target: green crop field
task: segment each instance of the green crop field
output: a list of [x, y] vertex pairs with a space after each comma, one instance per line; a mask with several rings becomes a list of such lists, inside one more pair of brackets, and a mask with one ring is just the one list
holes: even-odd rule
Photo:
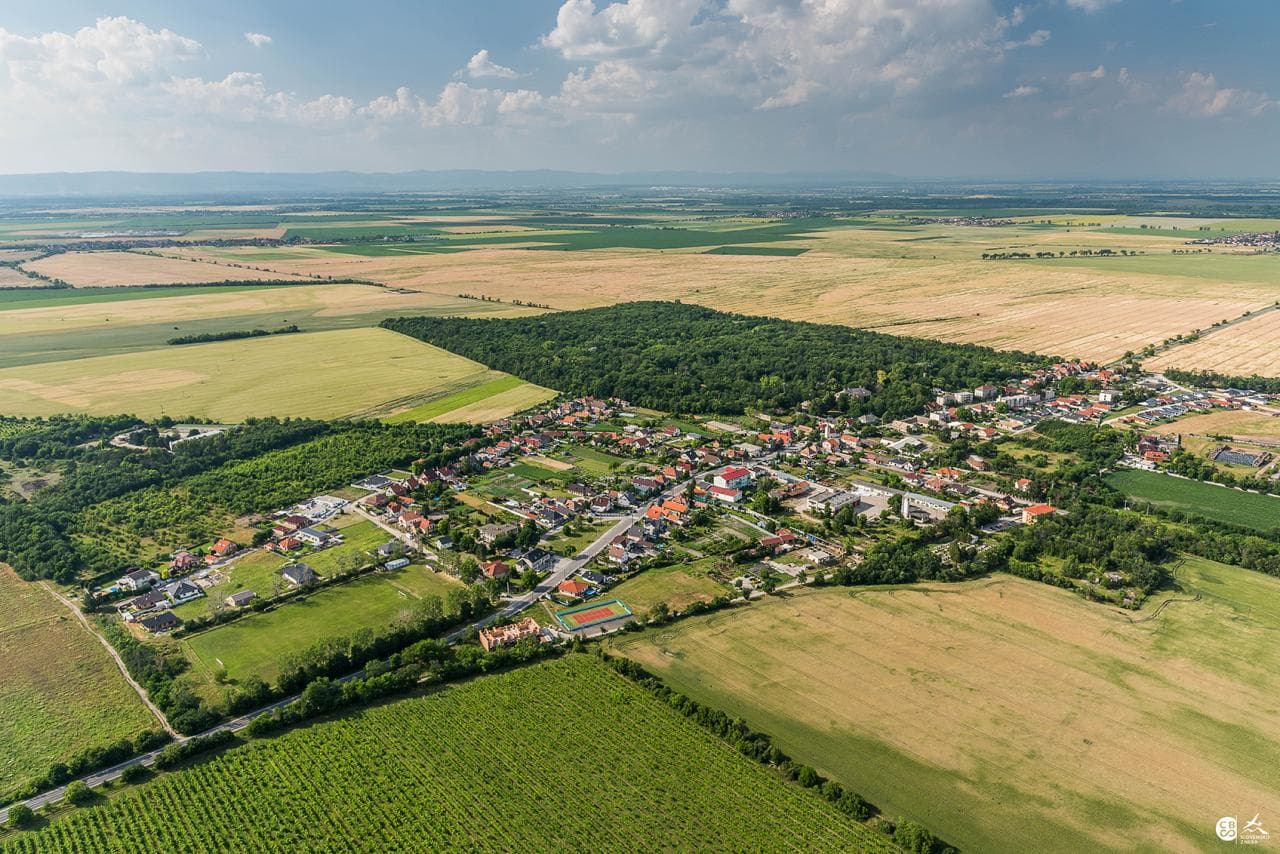
[[793, 257], [806, 253], [809, 248], [790, 247], [756, 246], [722, 246], [707, 251], [702, 254], [715, 255], [735, 255]]
[[116, 302], [145, 299], [155, 299], [178, 296], [186, 297], [207, 294], [222, 294], [278, 288], [309, 287], [305, 281], [296, 285], [282, 284], [252, 285], [197, 285], [148, 288], [124, 286], [110, 289], [66, 288], [30, 288], [19, 290], [0, 290], [0, 311]]
[[885, 837], [844, 817], [824, 801], [737, 754], [733, 749], [587, 656], [574, 656], [443, 689], [424, 697], [400, 701], [231, 750], [194, 767], [169, 773], [96, 807], [71, 812], [40, 831], [11, 836], [0, 845], [4, 852], [241, 850], [246, 851], [566, 851], [593, 850], [782, 851], [898, 851]]
[[1280, 687], [1280, 578], [1190, 558], [1174, 570], [1180, 589], [1158, 594], [1138, 614], [1102, 607], [1055, 588], [1005, 576], [949, 585], [807, 591], [613, 640], [609, 645], [661, 676], [673, 688], [769, 732], [784, 751], [860, 792], [887, 813], [911, 815], [964, 852], [1189, 851], [1217, 846], [1213, 823], [1234, 804], [1250, 804], [1247, 812], [1280, 813], [1275, 771], [1280, 765], [1280, 711], [1273, 700]]
[[474, 362], [384, 330], [365, 328], [238, 340], [33, 365], [0, 369], [0, 411], [13, 414], [45, 415], [63, 412], [113, 413], [128, 412], [145, 417], [194, 415], [220, 421], [237, 421], [250, 416], [274, 415], [330, 418], [353, 414], [410, 393], [427, 394], [433, 390], [485, 383], [499, 375]]
[[1177, 510], [1214, 521], [1253, 528], [1261, 532], [1272, 532], [1280, 530], [1280, 498], [1240, 491], [1154, 472], [1128, 470], [1115, 472], [1107, 477], [1108, 484], [1131, 498], [1152, 503], [1166, 510]]
[[[520, 390], [524, 393], [532, 392], [530, 405], [552, 397], [555, 393], [511, 376], [504, 376], [462, 391], [449, 394], [384, 419], [390, 423], [409, 421], [441, 421], [458, 420], [450, 417], [455, 410], [479, 408], [477, 405], [496, 397], [507, 398], [509, 392]], [[509, 409], [503, 414], [509, 414]], [[521, 390], [526, 386], [530, 388]]]
[[78, 751], [133, 736], [144, 729], [159, 729], [159, 724], [126, 682], [100, 642], [53, 596], [36, 585], [17, 578], [6, 566], [0, 566], [0, 695], [0, 796], [47, 770], [52, 762], [65, 760]]
[[[325, 639], [349, 635], [360, 629], [380, 630], [411, 610], [418, 601], [429, 595], [444, 597], [449, 590], [460, 588], [460, 583], [420, 565], [413, 565], [391, 574], [367, 575], [351, 582], [326, 588], [303, 598], [290, 601], [268, 612], [254, 614], [189, 636], [180, 640], [193, 662], [193, 678], [207, 683], [221, 664], [230, 680], [239, 680], [255, 675], [271, 683], [279, 676], [284, 659]], [[304, 561], [314, 566], [310, 558]]]

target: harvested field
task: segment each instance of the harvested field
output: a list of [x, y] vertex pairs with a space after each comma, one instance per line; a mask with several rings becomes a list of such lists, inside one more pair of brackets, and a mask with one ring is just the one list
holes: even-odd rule
[[1280, 686], [1280, 649], [1272, 642], [1280, 626], [1280, 580], [1208, 561], [1190, 560], [1177, 572], [1182, 591], [1157, 597], [1141, 616], [1086, 602], [1065, 591], [1006, 576], [954, 585], [807, 591], [611, 642], [613, 649], [635, 659], [684, 694], [744, 717], [751, 726], [772, 734], [783, 750], [861, 792], [888, 813], [913, 815], [962, 851], [1194, 851], [1217, 844], [1212, 827], [1221, 814], [1280, 814], [1275, 768], [1280, 761], [1280, 713], [1273, 699]]
[[128, 412], [144, 417], [195, 415], [217, 421], [236, 421], [255, 415], [334, 418], [374, 408], [394, 397], [481, 384], [503, 376], [476, 363], [385, 330], [366, 328], [236, 340], [0, 369], [0, 410], [11, 414], [44, 415], [65, 412], [111, 413]]
[[1145, 429], [1149, 432], [1165, 434], [1188, 434], [1204, 436], [1219, 435], [1230, 436], [1240, 440], [1257, 439], [1275, 441], [1280, 440], [1280, 417], [1258, 412], [1222, 410], [1185, 417], [1172, 422]]
[[20, 270], [10, 267], [0, 267], [0, 287], [31, 287], [48, 286], [46, 282], [26, 276]]
[[416, 292], [400, 293], [385, 289], [358, 285], [207, 287], [193, 285], [159, 289], [111, 288], [0, 292], [0, 327], [0, 367], [164, 348], [167, 339], [180, 335], [221, 332], [230, 329], [277, 328], [294, 323], [307, 332], [373, 326], [386, 317], [407, 314], [495, 316], [513, 316], [537, 313], [535, 309]]
[[41, 587], [21, 580], [5, 565], [0, 565], [0, 709], [0, 795], [48, 770], [49, 765], [86, 748], [104, 745], [160, 726], [125, 680], [98, 640], [66, 608]]
[[[700, 250], [547, 252], [483, 247], [462, 252], [370, 257], [334, 254], [329, 258], [274, 262], [277, 269], [366, 278], [446, 296], [464, 292], [500, 298], [531, 300], [564, 310], [639, 299], [684, 299], [720, 309], [874, 328], [883, 331], [1106, 360], [1153, 342], [1262, 307], [1274, 299], [1274, 285], [1261, 267], [1255, 280], [1224, 281], [1143, 271], [1136, 267], [985, 262], [976, 258], [988, 245], [946, 243], [964, 237], [943, 233], [944, 240], [904, 242], [915, 233], [904, 228], [894, 232], [850, 228], [816, 232], [801, 256], [705, 254]], [[1116, 245], [1116, 238], [1084, 232], [1061, 232], [1082, 244]], [[970, 229], [987, 241], [994, 239], [989, 229]]]
[[1144, 362], [1144, 367], [1151, 369], [1179, 368], [1189, 370], [1210, 370], [1229, 374], [1242, 375], [1280, 376], [1280, 311], [1272, 310], [1206, 335], [1199, 340], [1170, 349]]
[[162, 257], [134, 252], [67, 252], [26, 264], [31, 270], [53, 278], [61, 279], [77, 287], [103, 287], [145, 284], [193, 284], [226, 281], [298, 279], [305, 282], [305, 276], [274, 272], [267, 272], [199, 261]]

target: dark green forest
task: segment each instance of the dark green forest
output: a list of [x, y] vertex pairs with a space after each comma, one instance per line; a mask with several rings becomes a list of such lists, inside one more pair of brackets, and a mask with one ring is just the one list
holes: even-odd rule
[[[1048, 360], [1029, 354], [883, 334], [845, 327], [726, 313], [678, 302], [636, 302], [601, 308], [501, 320], [417, 317], [390, 318], [381, 325], [539, 384], [572, 394], [622, 398], [634, 404], [672, 412], [737, 414], [758, 409], [791, 408], [812, 399], [819, 410], [896, 417], [916, 413], [936, 388], [966, 388], [1016, 377]], [[864, 387], [873, 393], [866, 401], [835, 395], [848, 387]]]

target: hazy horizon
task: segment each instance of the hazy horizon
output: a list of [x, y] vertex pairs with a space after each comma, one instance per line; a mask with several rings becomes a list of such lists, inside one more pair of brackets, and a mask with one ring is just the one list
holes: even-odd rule
[[152, 0], [124, 0], [105, 18], [77, 2], [12, 8], [0, 15], [0, 104], [22, 118], [0, 130], [0, 159], [7, 174], [62, 172], [406, 172], [424, 170], [755, 173], [881, 173], [905, 180], [984, 180], [1247, 179], [1273, 172], [1280, 127], [1280, 19], [1266, 0], [1247, 0], [1227, 6], [1196, 0], [800, 0], [772, 3], [761, 0], [589, 0], [446, 3], [427, 10], [406, 0], [370, 0], [358, 14], [329, 15], [329, 4], [287, 0], [267, 5], [234, 0], [213, 8], [179, 8]]

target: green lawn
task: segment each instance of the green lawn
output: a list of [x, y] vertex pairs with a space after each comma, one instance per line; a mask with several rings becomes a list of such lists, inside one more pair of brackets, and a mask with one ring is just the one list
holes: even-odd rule
[[460, 584], [421, 565], [413, 565], [395, 573], [367, 575], [349, 583], [327, 588], [306, 597], [288, 602], [269, 612], [249, 615], [233, 622], [192, 635], [180, 640], [193, 662], [195, 679], [208, 682], [220, 661], [230, 680], [240, 680], [253, 675], [271, 683], [278, 677], [283, 659], [327, 638], [349, 635], [362, 628], [383, 629], [410, 609], [415, 601], [427, 595], [440, 595]]
[[1265, 533], [1280, 530], [1280, 498], [1240, 491], [1202, 482], [1183, 479], [1156, 472], [1128, 470], [1115, 472], [1107, 477], [1107, 482], [1128, 497], [1152, 503], [1166, 510], [1177, 510], [1214, 521], [1249, 527]]
[[704, 558], [685, 563], [647, 570], [612, 587], [597, 600], [601, 601], [616, 598], [626, 603], [636, 615], [643, 616], [657, 604], [664, 603], [673, 611], [679, 611], [696, 601], [709, 601], [719, 595], [729, 592], [730, 587], [717, 581], [707, 575], [717, 561], [712, 558]]

